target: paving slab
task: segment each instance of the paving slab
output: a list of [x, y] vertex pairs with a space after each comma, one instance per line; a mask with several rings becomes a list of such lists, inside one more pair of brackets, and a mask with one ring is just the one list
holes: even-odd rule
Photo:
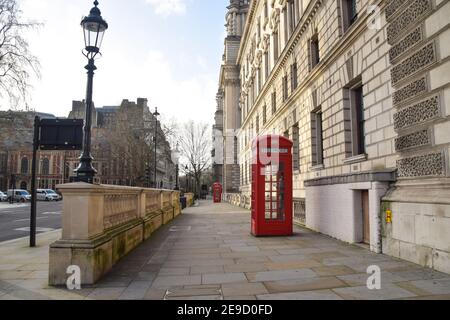
[[313, 267], [311, 268], [314, 272], [320, 276], [335, 276], [353, 274], [357, 273], [356, 271], [344, 265], [343, 266], [337, 265], [339, 266], [327, 266]]
[[[355, 273], [357, 274], [341, 275], [337, 275], [337, 278], [343, 281], [349, 286], [366, 286], [368, 278], [370, 277], [370, 275], [366, 273]], [[382, 286], [384, 284], [401, 282], [405, 281], [405, 279], [397, 275], [388, 272], [382, 271], [381, 274], [381, 282]]]
[[437, 295], [450, 294], [450, 279], [435, 279], [433, 280], [418, 280], [409, 282], [411, 285], [422, 290], [430, 295]]
[[265, 294], [269, 293], [266, 287], [261, 283], [239, 283], [235, 284], [223, 284], [222, 286], [222, 290], [223, 294], [225, 297], [236, 296], [252, 296]]
[[109, 288], [97, 288], [92, 291], [87, 297], [87, 299], [92, 300], [115, 300], [119, 298], [126, 289], [126, 287], [113, 287]]
[[380, 290], [369, 290], [366, 286], [352, 287], [332, 289], [335, 293], [347, 300], [386, 300], [395, 299], [416, 297], [417, 295], [394, 284], [383, 284]]
[[285, 293], [281, 293], [262, 295], [258, 295], [257, 298], [259, 300], [344, 300], [340, 296], [330, 290], [317, 290], [313, 291], [307, 291], [297, 292]]
[[326, 289], [330, 289], [343, 287], [347, 287], [346, 283], [342, 281], [335, 277], [320, 277], [318, 278], [294, 279], [288, 280], [276, 281], [264, 282], [265, 286], [270, 293], [297, 292], [302, 291], [308, 291]]
[[247, 276], [250, 282], [264, 282], [269, 281], [286, 280], [304, 278], [312, 278], [318, 276], [310, 269], [298, 269], [294, 270], [287, 270], [269, 271], [253, 273], [247, 273]]
[[182, 275], [180, 276], [160, 276], [156, 277], [154, 281], [153, 280], [152, 288], [169, 288], [173, 286], [186, 285], [200, 284], [202, 283], [202, 279], [201, 275]]
[[202, 275], [202, 284], [216, 284], [233, 283], [244, 282], [248, 282], [247, 278], [244, 273], [240, 272], [242, 273], [235, 273], [213, 274], [206, 274]]
[[119, 297], [118, 299], [121, 300], [142, 300], [145, 296], [148, 290], [152, 284], [152, 281], [133, 281], [123, 292]]

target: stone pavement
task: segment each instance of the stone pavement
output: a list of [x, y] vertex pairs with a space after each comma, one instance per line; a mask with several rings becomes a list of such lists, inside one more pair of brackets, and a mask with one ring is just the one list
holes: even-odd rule
[[[117, 264], [112, 271], [95, 286], [76, 291], [69, 291], [62, 288], [47, 287], [48, 257], [48, 244], [59, 238], [59, 231], [39, 236], [40, 247], [36, 249], [26, 248], [26, 240], [0, 244], [0, 299], [113, 299], [224, 300], [326, 299], [450, 299], [450, 275], [435, 272], [410, 263], [383, 255], [374, 254], [359, 246], [346, 244], [302, 228], [295, 228], [295, 235], [291, 237], [255, 238], [250, 235], [249, 212], [226, 204], [215, 205], [210, 202], [200, 202], [200, 206], [186, 209], [181, 216], [155, 233], [151, 238]], [[378, 265], [382, 271], [381, 290], [369, 290], [366, 286], [368, 275], [366, 271], [369, 265]]]

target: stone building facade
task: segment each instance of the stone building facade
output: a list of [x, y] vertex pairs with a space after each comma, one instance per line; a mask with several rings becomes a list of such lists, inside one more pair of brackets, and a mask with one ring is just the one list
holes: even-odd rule
[[[240, 69], [240, 100], [233, 107], [241, 112], [241, 127], [238, 135], [241, 194], [250, 196], [252, 152], [251, 144], [256, 135], [277, 134], [289, 137], [293, 142], [293, 171], [296, 214], [309, 228], [350, 243], [366, 243], [370, 250], [388, 254], [450, 273], [450, 197], [449, 193], [450, 103], [450, 19], [450, 2], [440, 0], [378, 0], [254, 0], [250, 2], [236, 63]], [[386, 223], [386, 213], [392, 213], [392, 223]]]
[[213, 171], [215, 181], [222, 183], [225, 191], [229, 193], [234, 193], [239, 191], [239, 184], [240, 168], [238, 162], [238, 141], [236, 135], [236, 131], [241, 127], [241, 117], [239, 109], [235, 107], [239, 104], [240, 88], [239, 67], [236, 60], [244, 28], [248, 10], [249, 0], [231, 0], [226, 17], [227, 36], [224, 42], [224, 51], [221, 68], [220, 67], [219, 88], [217, 95], [217, 109], [214, 130]]

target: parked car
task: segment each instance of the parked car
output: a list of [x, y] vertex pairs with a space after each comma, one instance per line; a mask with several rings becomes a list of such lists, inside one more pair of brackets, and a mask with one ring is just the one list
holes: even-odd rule
[[37, 189], [36, 192], [37, 197], [36, 197], [38, 201], [59, 201], [61, 200], [61, 196], [54, 191], [55, 190], [47, 189]]
[[0, 192], [0, 202], [2, 202], [7, 201], [8, 197], [6, 194], [1, 191]]
[[29, 192], [25, 190], [17, 189], [13, 190], [8, 190], [7, 193], [8, 199], [9, 201], [12, 197], [14, 201], [19, 202], [24, 202], [31, 201], [31, 196]]

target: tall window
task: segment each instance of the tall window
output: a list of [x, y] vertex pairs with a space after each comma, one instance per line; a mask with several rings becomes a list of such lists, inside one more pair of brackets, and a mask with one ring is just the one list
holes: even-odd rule
[[29, 162], [27, 158], [25, 156], [23, 159], [22, 157], [21, 164], [21, 174], [28, 174], [29, 170]]
[[263, 125], [265, 125], [267, 121], [267, 107], [265, 104], [263, 107]]
[[261, 39], [261, 16], [258, 20], [257, 29], [258, 40], [260, 41]]
[[289, 29], [291, 36], [295, 28], [296, 22], [296, 4], [294, 0], [289, 0], [288, 4], [289, 16]]
[[291, 91], [294, 92], [298, 85], [298, 69], [297, 64], [296, 62], [291, 65]]
[[261, 92], [262, 88], [262, 77], [261, 73], [262, 71], [260, 66], [257, 71], [258, 88], [257, 93], [259, 94]]
[[287, 100], [288, 98], [288, 77], [287, 75], [283, 77], [283, 82], [282, 80], [283, 86], [282, 86], [283, 88], [283, 102]]
[[260, 127], [260, 119], [258, 114], [256, 117], [256, 135], [259, 135]]
[[264, 2], [264, 18], [267, 19], [268, 17], [268, 5], [267, 0]]
[[265, 72], [265, 81], [267, 81], [269, 76], [270, 68], [269, 52], [267, 50], [264, 54], [264, 58]]
[[286, 6], [285, 9], [283, 11], [284, 29], [284, 44], [285, 46], [288, 42], [290, 33], [289, 34], [290, 27], [289, 29], [288, 18], [288, 9]]
[[42, 169], [41, 173], [44, 175], [48, 175], [50, 170], [49, 170], [50, 168], [49, 164], [49, 160], [48, 158], [44, 158], [42, 161]]
[[273, 33], [273, 42], [274, 54], [274, 58], [275, 64], [279, 56], [279, 38], [278, 31], [274, 32]]
[[349, 100], [350, 108], [350, 112], [346, 118], [350, 118], [351, 125], [352, 139], [351, 144], [352, 146], [351, 151], [353, 156], [362, 155], [366, 153], [365, 138], [365, 131], [364, 127], [365, 125], [364, 108], [363, 87], [360, 83], [354, 87], [343, 89], [347, 91], [347, 94], [344, 94], [344, 98], [347, 96]]
[[299, 128], [298, 124], [296, 124], [292, 127], [292, 131], [293, 151], [293, 170], [295, 171], [300, 170], [300, 155], [299, 136]]
[[357, 0], [342, 0], [342, 12], [343, 26], [344, 32], [348, 30], [351, 25], [356, 21], [358, 17], [357, 6]]
[[271, 98], [272, 110], [272, 115], [274, 115], [275, 114], [277, 110], [276, 101], [276, 92], [275, 90], [272, 94]]
[[319, 40], [317, 32], [311, 39], [310, 42], [310, 68], [312, 69], [317, 65], [319, 64], [320, 60], [320, 55]]
[[311, 142], [312, 148], [312, 166], [318, 166], [323, 164], [323, 134], [322, 123], [323, 119], [322, 118], [322, 111], [320, 107], [311, 113], [311, 126], [312, 144]]

